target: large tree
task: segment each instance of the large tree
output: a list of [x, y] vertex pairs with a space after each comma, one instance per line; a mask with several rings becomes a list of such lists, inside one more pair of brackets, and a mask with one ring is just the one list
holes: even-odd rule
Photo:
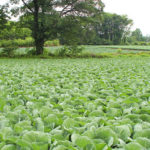
[[120, 44], [122, 40], [126, 40], [125, 39], [128, 34], [130, 30], [131, 25], [132, 27], [133, 22], [132, 20], [123, 15], [123, 16], [115, 14], [105, 13], [104, 12], [103, 19], [103, 23], [99, 25], [101, 26], [99, 28], [103, 29], [99, 33], [101, 38], [103, 38], [109, 41], [113, 44]]
[[82, 39], [82, 43], [81, 44], [118, 44], [125, 43], [127, 38], [130, 34], [130, 29], [132, 25], [132, 20], [128, 18], [129, 17], [123, 15], [123, 16], [115, 14], [108, 13], [104, 12], [106, 13], [102, 13], [101, 18], [101, 20], [95, 20], [94, 23], [90, 24], [88, 24], [80, 36]]
[[133, 31], [131, 36], [135, 38], [136, 41], [144, 41], [142, 32], [138, 27], [137, 29]]
[[[82, 25], [81, 21], [84, 20], [89, 19], [89, 20], [95, 17], [101, 13], [103, 9], [103, 3], [99, 0], [10, 0], [11, 4], [14, 4], [20, 7], [15, 7], [12, 12], [15, 14], [19, 14], [20, 11], [21, 15], [25, 17], [32, 31], [32, 35], [35, 41], [36, 53], [38, 55], [43, 53], [43, 51], [44, 43], [47, 39], [56, 37], [62, 33], [64, 33], [61, 35], [67, 36], [71, 36], [69, 35], [73, 32], [70, 31], [75, 31], [71, 28], [76, 24], [83, 26]], [[66, 25], [62, 30], [63, 23], [67, 24]], [[67, 30], [66, 27], [67, 26], [72, 30]], [[62, 31], [64, 29], [65, 33]], [[73, 38], [73, 36], [70, 37]]]

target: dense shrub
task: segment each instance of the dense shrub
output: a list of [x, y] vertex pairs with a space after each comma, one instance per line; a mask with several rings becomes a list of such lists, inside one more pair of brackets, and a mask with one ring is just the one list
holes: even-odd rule
[[34, 48], [28, 48], [30, 49], [26, 49], [27, 53], [27, 56], [31, 56], [36, 55], [36, 49]]
[[140, 42], [140, 45], [147, 46], [149, 44], [146, 42]]
[[13, 41], [8, 41], [6, 45], [4, 45], [1, 53], [1, 56], [5, 56], [10, 57], [14, 56], [14, 51], [18, 49], [18, 48], [17, 44]]
[[131, 44], [135, 45], [139, 45], [141, 44], [137, 41]]
[[12, 44], [10, 43], [15, 43], [16, 46], [23, 47], [29, 47], [34, 45], [34, 40], [30, 37], [26, 38], [25, 40], [21, 39], [9, 40], [1, 40], [0, 43], [0, 47], [6, 47], [10, 45]]
[[60, 49], [56, 52], [58, 56], [75, 56], [82, 52], [84, 48], [83, 46], [79, 46], [76, 45], [72, 46], [65, 46]]
[[122, 53], [123, 50], [120, 48], [118, 50], [117, 48], [117, 53]]
[[48, 47], [46, 46], [59, 46], [60, 45], [59, 40], [55, 39], [57, 40], [50, 41], [46, 41], [44, 45], [44, 46]]
[[30, 37], [28, 37], [24, 40], [20, 39], [16, 39], [15, 41], [19, 47], [29, 47], [34, 46], [34, 39]]
[[[31, 37], [27, 37], [26, 39], [22, 39], [8, 40], [1, 40], [0, 43], [0, 47], [4, 47], [8, 46], [13, 42], [17, 45], [15, 46], [24, 47], [33, 47], [34, 45], [34, 39]], [[49, 41], [45, 42], [44, 46], [59, 46], [60, 44], [59, 45], [59, 40], [52, 40], [54, 41]]]

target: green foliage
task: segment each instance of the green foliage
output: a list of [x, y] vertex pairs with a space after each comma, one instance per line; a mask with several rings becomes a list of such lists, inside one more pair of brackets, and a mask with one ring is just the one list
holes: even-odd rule
[[140, 137], [136, 139], [137, 144], [138, 143], [147, 149], [150, 148], [150, 140], [146, 138], [144, 138]]
[[[102, 21], [97, 20], [92, 24], [85, 28], [84, 35], [82, 32], [81, 35], [82, 41], [86, 43], [84, 44], [88, 44], [105, 45], [113, 45], [120, 44], [124, 43], [125, 44], [130, 33], [130, 28], [132, 25], [132, 20], [131, 20], [126, 16], [121, 16], [121, 15], [106, 13], [105, 11], [102, 16]], [[91, 32], [91, 28], [92, 30], [94, 32]], [[88, 38], [89, 40], [87, 41], [86, 39]]]
[[116, 126], [114, 129], [114, 130], [117, 134], [119, 138], [126, 142], [130, 139], [129, 138], [131, 135], [132, 134], [131, 129], [131, 128], [133, 128], [128, 125], [122, 125], [120, 126]]
[[57, 40], [47, 41], [45, 42], [44, 46], [48, 47], [49, 46], [59, 46], [60, 44], [58, 39], [55, 39]]
[[148, 83], [149, 81], [149, 69], [150, 59], [142, 57], [138, 58], [132, 57], [134, 58], [86, 59], [13, 59], [1, 59], [0, 62], [0, 86], [1, 90], [0, 97], [0, 149], [31, 150], [49, 150], [47, 149], [61, 150], [65, 149], [70, 150], [106, 150], [104, 149], [113, 150], [144, 150], [149, 149], [150, 143], [150, 122], [149, 91], [150, 87]]
[[109, 128], [105, 127], [103, 127], [98, 129], [97, 128], [96, 134], [96, 138], [98, 138], [102, 139], [108, 144], [110, 145], [108, 146], [116, 145], [118, 142], [118, 138], [114, 131]]
[[36, 55], [36, 49], [34, 48], [30, 48], [32, 49], [27, 49], [27, 56], [31, 56]]
[[139, 144], [135, 142], [131, 142], [133, 143], [130, 143], [125, 146], [125, 150], [136, 150], [134, 149], [139, 150], [144, 150], [144, 147], [143, 147]]
[[[1, 40], [0, 43], [0, 47], [2, 47], [9, 46], [12, 42], [16, 44], [17, 46], [22, 47], [33, 47], [34, 45], [34, 39], [31, 37], [26, 37], [25, 39], [21, 39], [7, 40]], [[59, 45], [59, 40], [52, 40], [54, 41], [49, 41], [45, 42], [45, 45], [43, 45], [47, 47], [52, 46], [59, 46], [60, 44]]]
[[8, 19], [9, 18], [7, 12], [8, 14], [8, 6], [6, 5], [2, 5], [4, 6], [0, 5], [0, 35], [2, 31], [3, 30], [7, 27], [6, 26]]
[[122, 49], [120, 48], [121, 49], [117, 49], [117, 53], [122, 53]]
[[8, 21], [4, 29], [2, 31], [1, 29], [0, 35], [0, 39], [3, 40], [8, 40], [21, 39], [23, 40], [27, 38], [27, 37], [31, 37], [31, 30], [29, 28], [25, 28], [21, 26], [19, 20], [18, 22]]
[[[31, 29], [32, 33], [32, 37], [34, 38], [36, 50], [36, 54], [38, 55], [43, 54], [44, 46], [44, 41], [51, 39], [55, 39], [59, 37], [64, 37], [64, 39], [70, 39], [65, 41], [67, 45], [72, 45], [77, 44], [76, 40], [78, 39], [76, 33], [80, 33], [79, 29], [83, 29], [83, 25], [86, 24], [95, 18], [100, 15], [103, 10], [104, 5], [101, 0], [91, 1], [92, 0], [80, 1], [73, 1], [75, 0], [68, 1], [64, 0], [60, 1], [51, 0], [53, 1], [44, 0], [46, 1], [40, 0], [36, 1], [32, 0], [26, 0], [28, 1], [22, 3], [22, 5], [18, 5], [18, 8], [12, 9], [13, 14], [18, 15], [21, 13], [21, 20], [25, 26], [27, 26]], [[11, 4], [19, 4], [21, 0], [10, 0]], [[76, 38], [75, 43], [72, 43], [68, 42], [71, 38], [72, 39], [71, 41]], [[61, 10], [58, 8], [62, 8]], [[72, 38], [73, 35], [73, 39]]]
[[134, 137], [135, 139], [139, 137], [144, 137], [149, 139], [150, 137], [150, 129], [144, 129], [146, 130], [139, 131], [135, 133]]
[[2, 46], [4, 47], [2, 50], [1, 54], [2, 56], [6, 56], [10, 57], [14, 56], [15, 49], [16, 51], [18, 48], [17, 44], [13, 41], [8, 41], [4, 44], [7, 44]]
[[55, 55], [62, 56], [75, 56], [81, 53], [84, 49], [84, 47], [82, 46], [72, 45], [74, 46], [65, 46], [60, 49], [58, 49], [57, 53], [56, 51], [57, 54]]
[[81, 136], [77, 134], [73, 134], [71, 138], [72, 141], [75, 146], [76, 144], [79, 148], [83, 149], [87, 147], [85, 146], [92, 145], [92, 139], [91, 141], [88, 137], [84, 136]]
[[16, 150], [16, 146], [11, 144], [7, 145], [5, 145], [5, 146], [0, 149], [2, 150]]
[[5, 47], [13, 44], [14, 45], [18, 46], [19, 47], [32, 47], [34, 44], [34, 40], [30, 37], [26, 38], [25, 40], [21, 39], [9, 40], [4, 40], [0, 41], [0, 47]]

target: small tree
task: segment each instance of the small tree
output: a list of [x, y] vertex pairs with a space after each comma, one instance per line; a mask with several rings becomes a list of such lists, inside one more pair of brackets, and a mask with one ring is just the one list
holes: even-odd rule
[[[67, 17], [71, 16], [73, 20], [79, 18], [84, 20], [85, 19], [89, 18], [89, 19], [93, 18], [97, 15], [95, 14], [100, 14], [103, 8], [103, 3], [99, 0], [11, 0], [9, 1], [13, 4], [17, 4], [18, 8], [13, 9], [13, 13], [18, 15], [20, 11], [24, 17], [29, 19], [25, 19], [26, 23], [27, 21], [30, 26], [31, 31], [32, 29], [32, 35], [35, 41], [36, 53], [38, 55], [43, 53], [44, 42], [48, 39], [51, 38], [51, 39], [58, 36], [62, 34], [61, 30], [60, 29], [60, 24], [62, 25], [63, 21], [62, 20]], [[21, 5], [20, 4], [19, 6], [20, 2], [22, 2]], [[70, 23], [70, 21], [67, 22]]]

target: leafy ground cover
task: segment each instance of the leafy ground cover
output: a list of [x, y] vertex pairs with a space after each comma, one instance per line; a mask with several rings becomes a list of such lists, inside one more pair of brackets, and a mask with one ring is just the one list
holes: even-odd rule
[[[88, 52], [89, 53], [97, 53], [95, 54], [100, 53], [117, 53], [119, 48], [120, 49], [122, 49], [122, 54], [123, 53], [138, 53], [141, 51], [137, 50], [131, 50], [129, 49], [131, 48], [127, 47], [125, 48], [129, 48], [128, 50], [123, 50], [122, 48], [124, 47], [120, 46], [122, 47], [118, 46], [111, 46], [113, 47], [109, 46], [105, 46], [101, 45], [103, 46], [85, 46], [85, 50], [84, 53]], [[140, 46], [139, 49], [141, 48]]]
[[150, 78], [150, 58], [127, 58], [105, 59], [43, 59], [0, 59], [0, 149], [3, 150], [146, 150], [150, 149]]
[[106, 46], [108, 45], [104, 46], [103, 45], [99, 47], [110, 48], [120, 48], [128, 50], [149, 50], [150, 52], [150, 46], [146, 46], [134, 45], [110, 45]]

